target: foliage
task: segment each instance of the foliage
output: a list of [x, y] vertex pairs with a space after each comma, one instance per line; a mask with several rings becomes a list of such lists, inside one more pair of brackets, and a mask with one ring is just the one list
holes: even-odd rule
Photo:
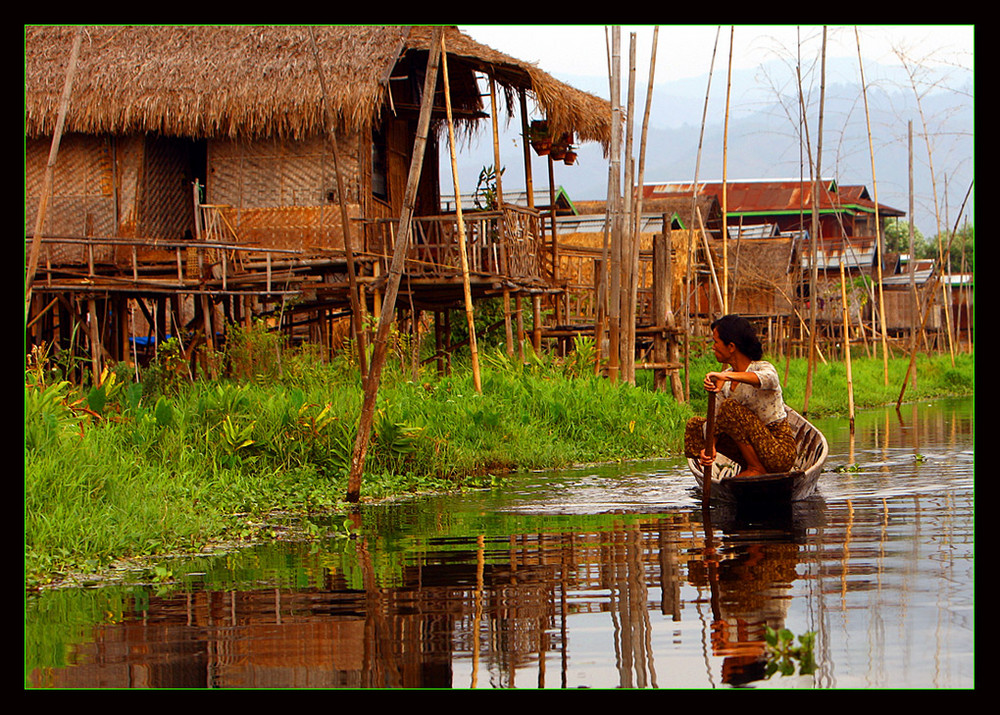
[[275, 379], [280, 376], [282, 368], [281, 358], [283, 339], [281, 335], [268, 330], [266, 324], [260, 320], [254, 320], [249, 327], [231, 323], [226, 330], [225, 359], [228, 374], [235, 379], [258, 381]]
[[795, 643], [795, 635], [789, 630], [784, 628], [776, 630], [767, 625], [765, 636], [765, 644], [767, 660], [765, 668], [765, 674], [768, 679], [777, 672], [783, 675], [794, 675], [796, 663], [798, 663], [798, 674], [803, 675], [808, 675], [816, 672], [816, 663], [814, 659], [813, 650], [816, 636], [815, 632], [807, 632], [798, 636], [798, 644]]
[[[953, 273], [975, 273], [975, 255], [974, 224], [967, 224], [955, 231], [953, 237], [951, 228], [944, 229], [940, 234], [932, 237], [924, 237], [919, 230], [914, 229], [913, 254], [918, 258], [939, 259], [940, 252], [947, 251], [950, 243], [951, 249], [947, 257], [948, 270]], [[894, 252], [910, 254], [909, 223], [900, 221], [894, 221], [886, 225], [885, 232], [886, 250]]]
[[[497, 174], [494, 166], [491, 165], [482, 169], [479, 175], [476, 188], [473, 197], [475, 205], [478, 209], [491, 211], [497, 209]], [[503, 175], [504, 170], [502, 167], [500, 171], [500, 176]]]

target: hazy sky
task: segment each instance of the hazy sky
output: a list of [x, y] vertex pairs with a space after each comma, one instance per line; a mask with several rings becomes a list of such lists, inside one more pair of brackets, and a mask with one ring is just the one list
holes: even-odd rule
[[[655, 80], [660, 82], [705, 75], [711, 66], [713, 49], [716, 45], [715, 70], [721, 73], [728, 66], [731, 34], [733, 42], [733, 69], [752, 68], [769, 59], [795, 57], [800, 41], [802, 58], [819, 57], [822, 40], [822, 26], [768, 25], [662, 25], [659, 29]], [[555, 76], [608, 76], [605, 25], [507, 25], [503, 26], [465, 25], [460, 28], [476, 40], [519, 59], [537, 63], [540, 68]], [[864, 62], [899, 64], [893, 49], [903, 49], [911, 59], [926, 64], [937, 62], [952, 63], [972, 68], [974, 25], [931, 25], [887, 26], [865, 25], [857, 28]], [[626, 69], [630, 33], [636, 32], [637, 72], [644, 84], [648, 75], [648, 58], [652, 47], [653, 25], [621, 27], [622, 66]], [[842, 57], [858, 60], [858, 40], [854, 26], [829, 26], [827, 32], [827, 59]]]

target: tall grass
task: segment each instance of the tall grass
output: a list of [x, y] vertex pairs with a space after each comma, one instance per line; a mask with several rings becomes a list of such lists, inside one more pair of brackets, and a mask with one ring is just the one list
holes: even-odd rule
[[[99, 569], [114, 559], [198, 548], [215, 539], [256, 538], [267, 532], [266, 515], [276, 510], [300, 514], [340, 508], [363, 392], [349, 352], [327, 364], [307, 350], [282, 350], [267, 333], [257, 331], [240, 339], [221, 360], [237, 378], [190, 382], [169, 348], [138, 384], [130, 371], [108, 371], [97, 386], [76, 387], [41, 369], [28, 370], [25, 383], [25, 560], [29, 582], [53, 578], [62, 570]], [[592, 347], [582, 340], [567, 359], [532, 354], [523, 366], [499, 350], [482, 355], [482, 394], [475, 391], [470, 371], [457, 365], [452, 376], [412, 375], [406, 359], [388, 367], [383, 376], [361, 493], [362, 499], [374, 499], [409, 491], [491, 486], [509, 471], [675, 454], [680, 450], [684, 423], [691, 414], [705, 412], [699, 375], [718, 366], [703, 356], [692, 362], [692, 405], [684, 405], [645, 386], [614, 385], [591, 374]], [[944, 357], [921, 361], [919, 387], [907, 396], [972, 392], [972, 360], [962, 357], [954, 370]], [[881, 386], [881, 361], [855, 362], [854, 376], [859, 405], [894, 402], [906, 363], [893, 361], [890, 387]], [[810, 412], [846, 410], [842, 366], [834, 363], [817, 368]], [[806, 365], [793, 360], [786, 383], [786, 399], [798, 408]]]

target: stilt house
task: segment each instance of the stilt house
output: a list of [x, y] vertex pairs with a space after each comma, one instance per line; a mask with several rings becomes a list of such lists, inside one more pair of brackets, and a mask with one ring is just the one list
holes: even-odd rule
[[[433, 28], [397, 26], [57, 26], [25, 27], [25, 206], [29, 344], [43, 341], [68, 349], [85, 335], [95, 358], [128, 359], [135, 353], [137, 331], [155, 341], [170, 335], [210, 343], [224, 333], [225, 322], [267, 315], [289, 333], [332, 345], [331, 324], [353, 312], [349, 292], [354, 272], [360, 311], [376, 311], [404, 203]], [[552, 135], [609, 145], [611, 114], [608, 102], [558, 82], [535, 66], [494, 51], [448, 26], [443, 38], [454, 120], [459, 137], [519, 113], [527, 137], [529, 110], [541, 116]], [[439, 72], [422, 170], [413, 201], [413, 221], [398, 305], [416, 310], [444, 311], [463, 304], [455, 212], [442, 213], [438, 153], [448, 153], [443, 73]], [[537, 209], [505, 203], [501, 194], [494, 210], [466, 214], [467, 249], [474, 299], [505, 290], [526, 295], [547, 287], [553, 271], [542, 215]], [[505, 162], [531, 164], [520, 156], [499, 158]]]

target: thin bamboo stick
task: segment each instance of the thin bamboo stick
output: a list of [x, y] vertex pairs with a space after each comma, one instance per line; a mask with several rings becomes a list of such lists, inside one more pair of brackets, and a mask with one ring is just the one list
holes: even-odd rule
[[727, 86], [723, 141], [722, 227], [723, 265], [723, 314], [729, 314], [729, 281], [727, 221], [728, 203], [728, 136], [730, 105], [734, 36], [734, 27], [731, 27], [729, 60], [727, 72]]
[[327, 123], [327, 132], [330, 142], [338, 193], [349, 285], [349, 297], [351, 308], [351, 326], [357, 346], [360, 372], [363, 380], [367, 378], [367, 354], [364, 331], [361, 322], [361, 311], [359, 303], [359, 289], [354, 261], [350, 222], [340, 166], [338, 143], [336, 137], [336, 130], [329, 112], [325, 82], [316, 41], [314, 28], [310, 27], [310, 38], [322, 94], [324, 115]]
[[855, 421], [854, 398], [852, 368], [852, 359], [850, 347], [849, 316], [846, 288], [845, 272], [843, 258], [839, 262], [841, 296], [842, 300], [843, 334], [842, 338], [844, 347], [848, 396], [850, 430], [853, 434]]
[[79, 26], [75, 35], [68, 64], [58, 113], [40, 195], [40, 201], [36, 216], [35, 229], [26, 274], [25, 321], [27, 321], [31, 301], [32, 287], [38, 262], [38, 254], [41, 241], [41, 235], [51, 191], [53, 175], [72, 92], [73, 85], [84, 28]]
[[881, 224], [879, 215], [878, 186], [875, 171], [875, 165], [870, 118], [861, 52], [860, 37], [856, 26], [855, 29], [856, 41], [858, 52], [859, 66], [865, 110], [872, 172], [873, 188], [873, 196], [875, 208], [875, 221], [877, 257], [876, 261], [881, 335], [884, 375], [884, 384], [888, 386], [888, 352], [887, 335], [882, 278], [882, 257]]
[[[457, 220], [460, 261], [462, 276], [465, 307], [469, 336], [474, 385], [477, 393], [482, 393], [481, 379], [470, 283], [464, 219], [460, 200], [456, 202], [456, 216]], [[461, 196], [458, 172], [448, 69], [447, 55], [444, 35], [440, 37], [441, 47], [441, 67], [444, 84], [444, 94], [455, 197]]]
[[691, 201], [691, 217], [687, 245], [687, 260], [684, 297], [685, 301], [684, 312], [685, 316], [684, 335], [685, 393], [685, 399], [690, 400], [690, 372], [689, 367], [690, 355], [691, 305], [692, 259], [694, 252], [694, 219], [699, 190], [698, 183], [702, 150], [707, 114], [710, 91], [719, 36], [721, 26], [717, 31], [711, 59], [705, 97], [697, 155], [693, 189]]

